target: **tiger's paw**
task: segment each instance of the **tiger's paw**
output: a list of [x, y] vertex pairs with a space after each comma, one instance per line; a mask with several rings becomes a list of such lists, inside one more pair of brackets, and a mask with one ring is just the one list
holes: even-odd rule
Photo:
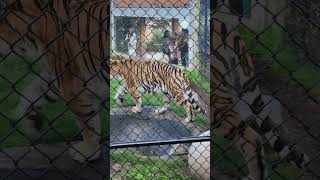
[[94, 160], [99, 158], [100, 154], [99, 144], [97, 143], [89, 143], [81, 142], [74, 145], [69, 149], [69, 153], [73, 159], [81, 163], [82, 163]]
[[157, 109], [155, 110], [155, 114], [158, 115], [163, 113], [167, 111], [169, 109], [166, 107], [162, 107], [161, 109]]
[[138, 107], [136, 106], [131, 109], [133, 113], [140, 113], [141, 111], [141, 107]]
[[125, 101], [124, 102], [124, 98], [117, 98], [116, 100], [116, 104], [121, 105], [123, 105]]
[[192, 118], [187, 117], [186, 119], [185, 117], [185, 122], [188, 123], [193, 120], [192, 119]]
[[305, 153], [301, 152], [300, 151], [295, 148], [297, 147], [293, 147], [291, 151], [291, 153], [289, 153], [288, 157], [288, 161], [290, 162], [298, 168], [302, 169], [306, 167], [310, 164], [311, 160], [310, 159]]

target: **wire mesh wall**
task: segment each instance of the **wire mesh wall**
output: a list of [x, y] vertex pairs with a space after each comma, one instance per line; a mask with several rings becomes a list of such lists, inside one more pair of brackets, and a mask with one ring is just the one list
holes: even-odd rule
[[[319, 63], [318, 59], [319, 25], [319, 3], [315, 0], [239, 0], [217, 1], [199, 0], [145, 1], [114, 0], [110, 2], [102, 0], [0, 0], [0, 158], [0, 179], [198, 179], [232, 179], [237, 178], [257, 180], [298, 179], [312, 180], [320, 179], [319, 106]], [[211, 129], [214, 134], [209, 142]]]
[[217, 0], [212, 6], [213, 11], [211, 15], [211, 74], [210, 78], [212, 87], [211, 96], [211, 126], [216, 133], [212, 144], [214, 172], [213, 176], [224, 179], [233, 176], [250, 179], [319, 179], [319, 135], [318, 131], [319, 123], [316, 119], [319, 115], [319, 100], [317, 92], [319, 88], [318, 72], [319, 65], [315, 51], [319, 32], [316, 1], [272, 1], [253, 1], [247, 0], [235, 1], [231, 0], [227, 1]]
[[209, 106], [209, 39], [209, 1], [142, 1], [138, 0], [132, 1], [121, 1], [113, 0], [111, 10], [111, 73], [113, 77], [110, 88], [111, 92], [110, 131], [111, 152], [110, 175], [111, 179], [189, 179], [193, 178], [210, 179], [210, 135], [208, 118]]
[[[48, 1], [18, 0], [0, 0], [0, 7], [0, 100], [1, 148], [0, 152], [1, 160], [0, 179], [104, 179], [108, 178], [107, 165], [107, 145], [105, 141], [107, 134], [107, 122], [109, 107], [108, 73], [109, 51], [109, 33], [110, 7], [108, 1], [96, 0], [89, 1], [83, 0], [70, 1], [60, 0]], [[101, 157], [101, 151], [105, 152]]]

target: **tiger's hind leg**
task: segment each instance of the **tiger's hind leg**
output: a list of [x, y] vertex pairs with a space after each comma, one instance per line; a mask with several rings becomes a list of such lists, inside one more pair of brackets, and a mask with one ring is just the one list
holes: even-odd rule
[[199, 101], [198, 94], [190, 90], [188, 93], [185, 93], [177, 91], [174, 94], [173, 92], [176, 101], [178, 104], [183, 106], [186, 111], [187, 115], [188, 116], [184, 119], [187, 123], [191, 121], [193, 121], [194, 112], [198, 112], [204, 114], [206, 114], [206, 110], [201, 107]]
[[240, 105], [242, 107], [240, 112], [241, 116], [246, 118], [244, 120], [250, 124], [252, 128], [253, 128], [263, 137], [265, 142], [269, 144], [271, 147], [277, 154], [281, 160], [285, 160], [298, 167], [299, 168], [303, 168], [307, 166], [310, 161], [307, 155], [299, 150], [295, 145], [291, 144], [295, 142], [290, 142], [289, 138], [290, 134], [289, 134], [288, 130], [283, 123], [287, 120], [287, 113], [282, 105], [278, 100], [271, 96], [265, 95], [257, 96], [256, 101], [260, 103], [252, 103], [251, 108], [252, 109], [260, 109], [260, 111], [253, 111], [252, 115], [243, 112], [251, 112], [247, 110], [249, 110], [250, 108], [247, 103], [238, 103], [238, 109]]
[[231, 143], [236, 145], [240, 151], [245, 160], [244, 164], [239, 165], [247, 165], [248, 171], [248, 175], [241, 180], [269, 180], [267, 168], [266, 163], [264, 159], [264, 149], [261, 138], [254, 130], [249, 127], [243, 128], [241, 124], [236, 127], [228, 123], [216, 129], [213, 130], [231, 141]]
[[283, 160], [289, 162], [295, 166], [300, 169], [307, 167], [310, 162], [308, 155], [298, 149], [296, 145], [290, 145], [292, 144], [287, 137], [288, 133], [286, 128], [280, 125], [273, 122], [272, 119], [267, 116], [264, 120], [262, 124], [261, 129], [262, 132], [264, 137], [269, 144], [272, 148], [278, 155], [280, 159], [280, 161]]
[[157, 109], [156, 108], [155, 113], [159, 115], [160, 114], [164, 113], [164, 112], [168, 111], [168, 110], [170, 103], [170, 99], [169, 94], [165, 93], [164, 92], [163, 99], [163, 105], [164, 103], [163, 107], [159, 108], [161, 109]]
[[131, 83], [127, 83], [128, 87], [128, 90], [130, 94], [131, 94], [134, 99], [135, 103], [135, 106], [131, 108], [132, 112], [137, 113], [141, 112], [142, 101], [141, 98], [141, 93], [138, 88], [136, 84], [133, 82], [129, 82]]
[[128, 94], [128, 89], [126, 85], [127, 84], [122, 84], [116, 91], [115, 97], [114, 98], [117, 104], [120, 105], [124, 104], [124, 96], [127, 92]]
[[[72, 158], [82, 163], [96, 159], [100, 157], [101, 153], [101, 141], [102, 133], [101, 129], [100, 112], [104, 109], [104, 105], [109, 95], [109, 89], [105, 81], [101, 80], [97, 77], [90, 79], [85, 88], [80, 81], [76, 87], [74, 85], [75, 89], [66, 89], [65, 95], [72, 101], [67, 101], [69, 106], [71, 110], [76, 116], [76, 121], [83, 139], [82, 141], [70, 147], [69, 152]], [[103, 119], [104, 121], [107, 119]]]
[[100, 135], [101, 133], [99, 113], [99, 109], [94, 106], [96, 105], [86, 102], [82, 101], [77, 101], [70, 104], [71, 109], [77, 118], [77, 123], [83, 138], [83, 141], [74, 145], [69, 151], [72, 158], [82, 163], [84, 162], [93, 160], [98, 158], [100, 154], [100, 146], [99, 142], [101, 137]]
[[210, 122], [214, 132], [218, 134], [231, 141], [231, 144], [235, 144], [238, 148], [246, 161], [243, 165], [244, 166], [246, 165], [248, 169], [248, 175], [243, 179], [248, 180], [269, 180], [266, 164], [264, 157], [264, 148], [262, 144], [262, 139], [260, 135], [246, 123], [240, 120], [239, 114], [231, 108], [226, 106], [226, 107], [213, 108], [210, 113], [213, 121]]
[[52, 82], [52, 86], [47, 86], [51, 79], [47, 71], [43, 71], [41, 74], [42, 79], [38, 76], [34, 78], [31, 82], [24, 90], [17, 106], [16, 113], [17, 121], [16, 121], [18, 129], [30, 138], [36, 138], [40, 136], [47, 128], [48, 123], [48, 119], [46, 117], [41, 111], [44, 105], [58, 101], [58, 91]]
[[187, 115], [186, 119], [185, 117], [185, 122], [187, 123], [193, 120], [193, 106], [189, 101], [187, 97], [185, 97], [183, 93], [178, 91], [175, 91], [173, 94], [173, 96], [178, 105], [183, 106], [186, 111]]

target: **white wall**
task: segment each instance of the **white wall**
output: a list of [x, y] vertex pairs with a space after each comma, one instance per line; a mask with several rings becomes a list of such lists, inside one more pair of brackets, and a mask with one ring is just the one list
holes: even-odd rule
[[194, 27], [191, 26], [193, 19], [193, 13], [192, 15], [193, 9], [192, 11], [193, 7], [192, 3], [190, 8], [115, 8], [111, 7], [111, 35], [111, 41], [112, 49], [115, 49], [115, 45], [116, 41], [115, 37], [112, 36], [112, 34], [114, 34], [115, 27], [114, 26], [114, 17], [116, 16], [137, 17], [161, 17], [170, 19], [171, 18], [177, 18], [180, 20], [184, 20], [184, 24], [188, 22], [188, 28], [190, 36], [189, 37], [189, 45], [190, 49], [189, 54], [189, 60], [190, 64], [194, 64], [193, 60], [194, 58], [195, 48], [194, 48], [196, 44], [192, 35], [194, 32]]
[[[251, 0], [251, 5], [252, 9], [251, 14], [249, 17], [244, 17], [242, 18], [242, 22], [250, 28], [257, 31], [260, 31], [264, 29], [270, 25], [275, 20], [271, 19], [273, 18], [273, 14], [278, 14], [276, 19], [278, 23], [283, 24], [284, 24], [284, 20], [286, 15], [286, 10], [283, 11], [283, 9], [286, 9], [287, 4], [287, 0], [258, 0], [259, 4], [257, 4], [255, 0]], [[218, 12], [214, 16], [232, 25], [238, 25], [239, 23], [239, 19], [236, 15], [231, 14], [229, 9], [227, 6], [223, 6], [222, 0], [218, 0]], [[229, 0], [225, 0], [225, 4], [229, 5]]]

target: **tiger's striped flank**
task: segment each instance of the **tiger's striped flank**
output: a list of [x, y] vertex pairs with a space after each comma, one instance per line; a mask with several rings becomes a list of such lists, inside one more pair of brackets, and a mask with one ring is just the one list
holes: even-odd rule
[[136, 60], [120, 58], [121, 59], [113, 60], [111, 62], [111, 68], [110, 72], [111, 76], [121, 76], [125, 82], [124, 86], [120, 87], [116, 95], [116, 99], [122, 98], [124, 91], [128, 90], [135, 100], [136, 106], [132, 108], [134, 112], [141, 112], [141, 93], [147, 92], [151, 93], [160, 92], [164, 93], [164, 107], [160, 109], [157, 113], [162, 113], [168, 110], [170, 99], [174, 99], [177, 104], [183, 106], [187, 113], [186, 123], [193, 120], [193, 111], [199, 112], [205, 114], [206, 112], [201, 106], [195, 94], [196, 94], [191, 88], [190, 83], [186, 75], [183, 70], [173, 65], [172, 65], [157, 61], [152, 61]]

